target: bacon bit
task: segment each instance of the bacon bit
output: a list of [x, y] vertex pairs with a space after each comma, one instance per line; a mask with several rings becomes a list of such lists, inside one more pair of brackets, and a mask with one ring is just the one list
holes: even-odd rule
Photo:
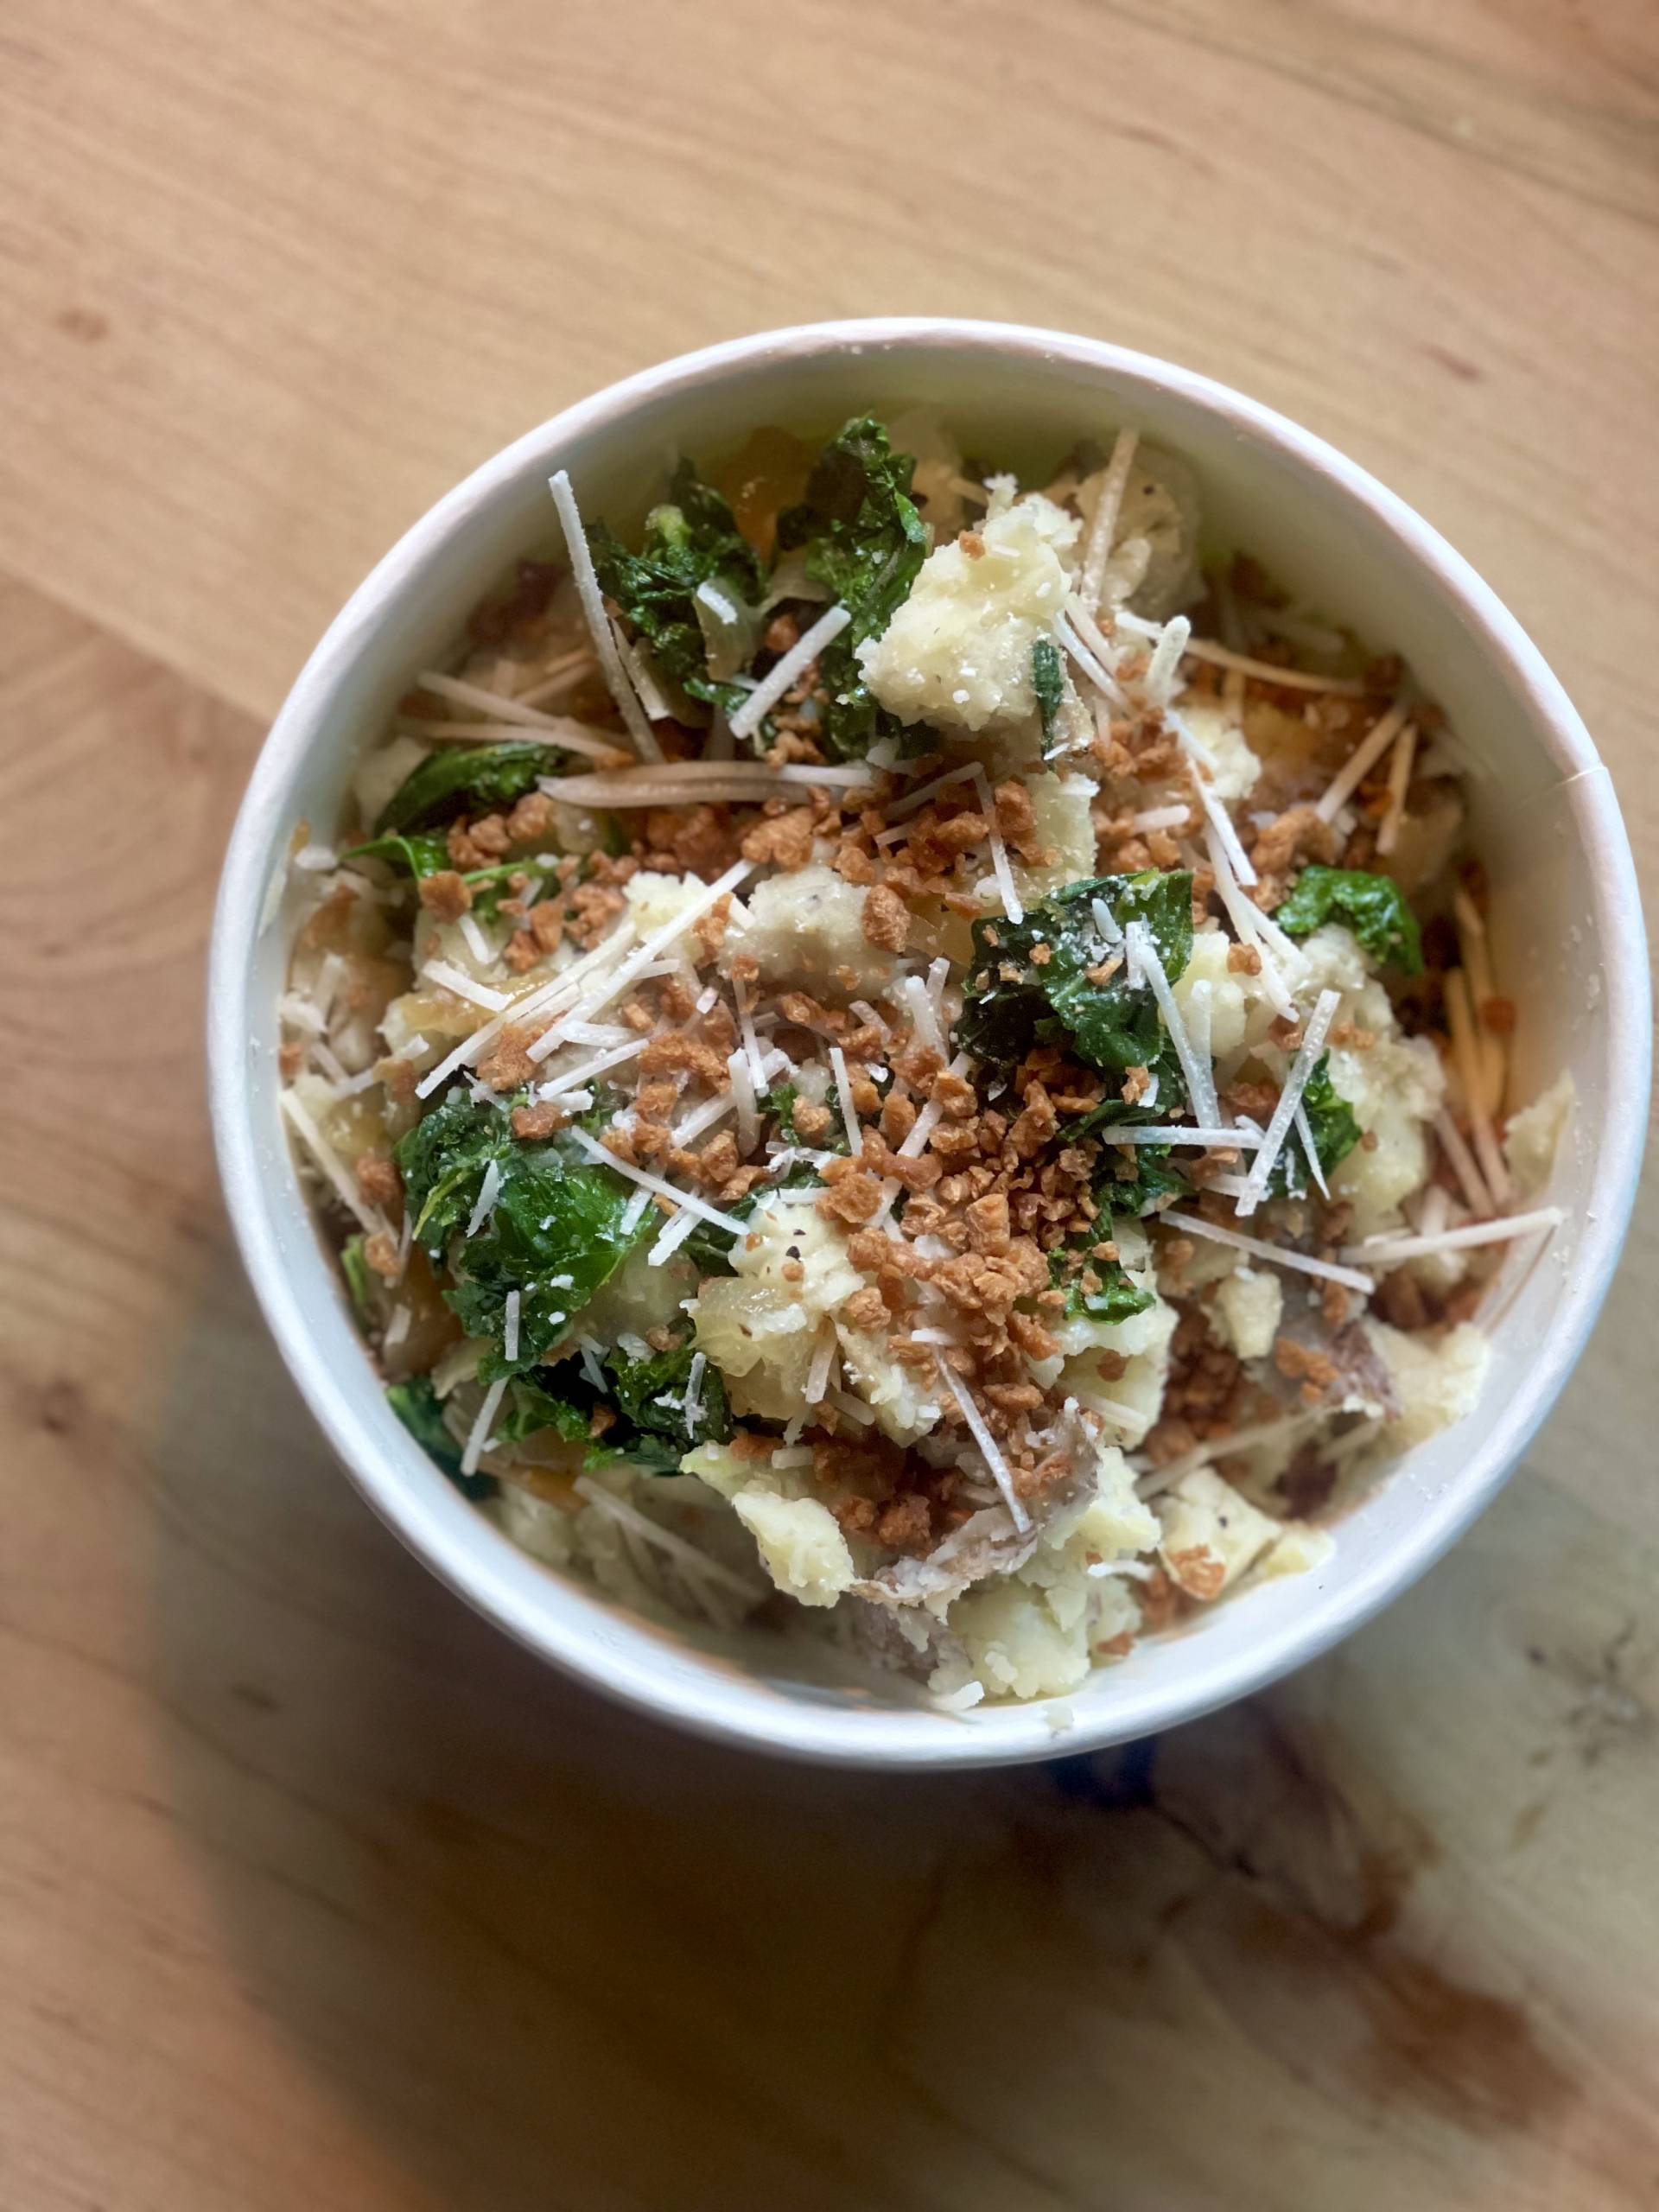
[[1256, 976], [1262, 972], [1262, 963], [1260, 952], [1255, 947], [1240, 943], [1233, 943], [1229, 945], [1226, 965], [1229, 972]]
[[712, 959], [723, 944], [729, 924], [733, 901], [733, 895], [728, 892], [721, 897], [709, 910], [693, 925], [691, 934], [698, 940], [705, 959]]
[[868, 1224], [880, 1210], [884, 1196], [880, 1181], [859, 1162], [846, 1159], [830, 1162], [823, 1172], [829, 1185], [816, 1201], [817, 1211], [826, 1218], [839, 1220], [849, 1225]]
[[969, 559], [976, 561], [984, 557], [987, 550], [983, 536], [976, 529], [964, 529], [959, 532], [957, 542], [958, 547]]
[[1376, 1128], [1367, 1128], [1361, 1133], [1360, 1146], [1362, 1149], [1369, 1153], [1373, 1153], [1379, 1149], [1380, 1141]]
[[388, 1156], [371, 1152], [359, 1156], [355, 1164], [355, 1178], [359, 1193], [366, 1204], [383, 1207], [392, 1204], [402, 1198], [403, 1188], [399, 1172], [394, 1161]]
[[1133, 1630], [1124, 1630], [1095, 1645], [1094, 1649], [1097, 1656], [1116, 1659], [1126, 1657], [1133, 1649], [1135, 1640]]
[[1249, 855], [1262, 881], [1251, 888], [1255, 905], [1268, 912], [1281, 903], [1286, 891], [1282, 880], [1306, 855], [1325, 865], [1338, 859], [1340, 841], [1332, 826], [1322, 819], [1311, 804], [1304, 803], [1289, 808], [1258, 832]]
[[588, 1422], [588, 1435], [594, 1440], [603, 1437], [615, 1424], [618, 1417], [613, 1408], [602, 1403], [593, 1408]]
[[1051, 963], [1052, 957], [1052, 949], [1046, 943], [1039, 941], [1033, 944], [1031, 949], [1030, 957], [1033, 965], [1039, 967], [1045, 967]]
[[751, 954], [740, 952], [734, 955], [729, 963], [729, 973], [734, 980], [748, 985], [759, 981], [760, 971], [759, 960]]
[[785, 612], [775, 615], [763, 635], [762, 645], [766, 651], [781, 657], [799, 642], [801, 632], [798, 622], [793, 615]]
[[734, 1456], [744, 1460], [770, 1460], [777, 1446], [776, 1439], [740, 1428], [734, 1431], [728, 1447]]
[[1338, 1369], [1328, 1356], [1281, 1336], [1275, 1341], [1273, 1357], [1276, 1370], [1287, 1379], [1300, 1381], [1300, 1396], [1308, 1405], [1318, 1405], [1338, 1378]]
[[945, 1065], [940, 1056], [929, 1047], [912, 1045], [893, 1058], [892, 1065], [895, 1072], [912, 1090], [931, 1096], [931, 1088]]
[[1132, 1594], [1141, 1613], [1142, 1631], [1154, 1634], [1172, 1626], [1186, 1609], [1184, 1594], [1161, 1566], [1154, 1566], [1152, 1573], [1144, 1580], [1132, 1585]]
[[1325, 1326], [1334, 1333], [1341, 1329], [1348, 1321], [1351, 1307], [1351, 1297], [1348, 1289], [1338, 1282], [1326, 1282], [1322, 1286], [1321, 1300], [1321, 1315]]
[[536, 1064], [530, 1057], [527, 1049], [539, 1033], [538, 1027], [532, 1025], [511, 1025], [503, 1031], [478, 1065], [479, 1078], [496, 1091], [513, 1090], [530, 1081], [536, 1071]]
[[1202, 1601], [1214, 1600], [1224, 1586], [1226, 1578], [1224, 1564], [1205, 1544], [1185, 1548], [1169, 1555], [1168, 1566], [1175, 1582], [1191, 1596]]
[[903, 901], [887, 886], [877, 884], [866, 891], [862, 908], [862, 931], [865, 939], [874, 947], [898, 954], [903, 953], [908, 942], [910, 915]]
[[502, 957], [509, 968], [516, 975], [523, 975], [537, 963], [541, 955], [534, 938], [527, 931], [518, 930], [513, 934], [504, 949]]
[[507, 830], [513, 842], [531, 842], [543, 838], [555, 825], [556, 810], [551, 798], [539, 791], [533, 791], [520, 798], [514, 805], [507, 819]]
[[1491, 996], [1480, 1001], [1478, 1007], [1479, 1020], [1487, 1030], [1497, 1034], [1510, 1034], [1516, 1027], [1516, 1009], [1513, 1000], [1505, 996]]
[[473, 907], [473, 889], [460, 873], [453, 870], [440, 870], [421, 878], [416, 887], [420, 906], [435, 914], [441, 922], [453, 922]]
[[[918, 1118], [918, 1109], [912, 1100], [895, 1090], [890, 1093], [881, 1106], [880, 1125], [880, 1134], [889, 1146], [896, 1149], [910, 1134]], [[798, 1107], [795, 1116], [797, 1128], [801, 1127], [800, 1114]]]
[[866, 1287], [855, 1293], [845, 1302], [842, 1311], [848, 1324], [855, 1329], [868, 1332], [880, 1327], [885, 1320], [887, 1310], [887, 1304], [880, 1290], [874, 1287]]
[[1132, 1105], [1138, 1103], [1150, 1087], [1151, 1078], [1149, 1068], [1144, 1064], [1132, 1065], [1128, 1070], [1119, 1095], [1124, 1103]]
[[830, 1128], [835, 1117], [828, 1106], [798, 1096], [791, 1109], [795, 1129], [810, 1142], [823, 1137]]
[[803, 806], [759, 822], [742, 836], [741, 850], [744, 858], [758, 863], [772, 863], [788, 873], [807, 867], [812, 857], [816, 831], [812, 809]]
[[1007, 1315], [1008, 1333], [1021, 1351], [1033, 1359], [1040, 1361], [1053, 1357], [1060, 1350], [1059, 1340], [1037, 1319], [1014, 1311]]
[[1297, 1052], [1302, 1043], [1304, 1033], [1302, 1025], [1294, 1019], [1282, 1015], [1275, 1015], [1268, 1027], [1268, 1037], [1276, 1046], [1288, 1052]]
[[1008, 1198], [1005, 1192], [990, 1192], [970, 1203], [965, 1210], [969, 1239], [975, 1251], [995, 1255], [1007, 1255], [1011, 1246], [1011, 1229]]
[[391, 1058], [375, 1063], [373, 1073], [387, 1091], [391, 1098], [401, 1103], [412, 1103], [418, 1078], [414, 1063], [407, 1058]]
[[387, 1281], [395, 1281], [402, 1272], [402, 1263], [396, 1240], [385, 1231], [378, 1231], [369, 1236], [364, 1244], [364, 1257], [367, 1265]]
[[640, 1056], [641, 1075], [647, 1077], [665, 1072], [690, 1072], [710, 1091], [724, 1090], [729, 1085], [729, 1072], [723, 1059], [712, 1046], [683, 1034], [670, 1034], [652, 1039]]
[[883, 1510], [876, 1523], [874, 1533], [879, 1541], [896, 1550], [915, 1553], [926, 1550], [931, 1543], [931, 1520], [927, 1500], [912, 1491], [895, 1499]]
[[524, 1140], [543, 1140], [565, 1125], [568, 1116], [555, 1102], [543, 1101], [514, 1108], [510, 1117], [513, 1137]]
[[977, 1109], [977, 1097], [973, 1087], [964, 1077], [948, 1070], [942, 1070], [932, 1081], [929, 1090], [930, 1099], [949, 1120], [961, 1122], [970, 1118]]
[[643, 840], [651, 863], [680, 874], [693, 873], [707, 878], [719, 875], [731, 863], [735, 849], [729, 808], [702, 804], [690, 809], [652, 809], [646, 811]]
[[[290, 1080], [299, 1074], [304, 1065], [306, 1058], [306, 1047], [299, 1042], [288, 1042], [280, 1046], [278, 1056], [279, 1071], [285, 1079]], [[414, 1078], [412, 1067], [410, 1072], [412, 1090]]]
[[860, 887], [872, 885], [876, 879], [873, 860], [856, 842], [848, 837], [842, 842], [831, 864], [836, 873], [845, 880]]
[[1004, 840], [1024, 859], [1039, 862], [1046, 855], [1028, 791], [1021, 782], [1009, 780], [996, 786], [993, 797], [997, 830]]
[[526, 920], [537, 948], [544, 955], [557, 950], [563, 943], [567, 918], [565, 901], [561, 898], [538, 901], [532, 906]]

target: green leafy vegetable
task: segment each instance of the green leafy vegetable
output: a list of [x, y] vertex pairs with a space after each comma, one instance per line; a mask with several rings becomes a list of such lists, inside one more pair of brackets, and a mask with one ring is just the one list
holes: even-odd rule
[[[636, 1360], [619, 1347], [601, 1356], [607, 1388], [597, 1390], [586, 1368], [566, 1363], [513, 1379], [505, 1395], [493, 1432], [495, 1441], [509, 1446], [551, 1430], [565, 1443], [584, 1446], [582, 1465], [588, 1471], [621, 1460], [654, 1474], [677, 1473], [682, 1457], [697, 1443], [728, 1440], [733, 1423], [719, 1371], [706, 1363], [699, 1379], [694, 1419], [686, 1417], [685, 1398], [695, 1355], [690, 1343]], [[613, 1417], [597, 1436], [594, 1430], [594, 1414], [601, 1408]]]
[[491, 747], [457, 746], [435, 751], [414, 768], [382, 810], [375, 826], [377, 842], [391, 834], [431, 830], [468, 813], [507, 807], [534, 787], [538, 778], [559, 772], [560, 756], [537, 743], [505, 743]]
[[1084, 1318], [1115, 1324], [1147, 1310], [1156, 1302], [1154, 1291], [1137, 1287], [1121, 1262], [1086, 1257], [1080, 1268], [1066, 1252], [1058, 1252], [1051, 1256], [1051, 1282], [1065, 1294], [1065, 1319]]
[[1382, 964], [1391, 964], [1409, 976], [1421, 974], [1423, 967], [1419, 924], [1401, 888], [1389, 878], [1377, 874], [1311, 865], [1303, 868], [1288, 895], [1275, 912], [1274, 919], [1292, 937], [1302, 938], [1332, 919], [1345, 925], [1367, 952]]
[[385, 1394], [388, 1404], [416, 1440], [464, 1494], [477, 1502], [493, 1497], [499, 1487], [493, 1478], [483, 1474], [464, 1475], [461, 1471], [462, 1451], [443, 1420], [442, 1403], [429, 1376], [423, 1374], [388, 1386]]
[[[652, 1440], [667, 1447], [675, 1468], [684, 1453], [701, 1443], [727, 1441], [732, 1433], [732, 1424], [723, 1382], [717, 1369], [706, 1363], [701, 1375], [696, 1402], [700, 1409], [694, 1421], [688, 1421], [684, 1402], [695, 1354], [690, 1342], [644, 1359], [631, 1359], [619, 1348], [602, 1356], [614, 1389], [616, 1408], [640, 1440]], [[623, 1456], [638, 1457], [638, 1451], [629, 1450]]]
[[340, 1255], [340, 1269], [346, 1283], [354, 1312], [359, 1324], [365, 1326], [374, 1319], [377, 1303], [375, 1291], [377, 1280], [365, 1256], [365, 1236], [359, 1232], [351, 1236], [341, 1249]]
[[[702, 1274], [731, 1274], [734, 1271], [731, 1255], [736, 1248], [734, 1239], [710, 1224], [702, 1224], [685, 1238], [680, 1249]], [[819, 1186], [822, 1179], [816, 1167], [808, 1162], [796, 1161], [782, 1175], [765, 1186], [766, 1191], [802, 1189]], [[723, 1204], [721, 1210], [734, 1219], [746, 1222], [753, 1212], [763, 1192], [752, 1192], [741, 1199]]]
[[[1337, 1094], [1329, 1077], [1329, 1054], [1321, 1054], [1305, 1087], [1301, 1099], [1322, 1173], [1326, 1178], [1360, 1140], [1360, 1127], [1350, 1106]], [[1275, 1195], [1306, 1196], [1312, 1184], [1300, 1134], [1294, 1126], [1277, 1157], [1268, 1179], [1268, 1191]]]
[[[456, 1084], [397, 1147], [408, 1205], [415, 1210], [415, 1236], [429, 1252], [447, 1248], [453, 1285], [443, 1295], [471, 1335], [493, 1338], [502, 1348], [484, 1360], [479, 1372], [486, 1382], [534, 1366], [650, 1227], [648, 1216], [626, 1236], [620, 1224], [631, 1192], [625, 1180], [600, 1165], [570, 1155], [556, 1142], [514, 1139], [506, 1104], [474, 1100], [465, 1082]], [[462, 1237], [493, 1163], [499, 1175], [493, 1205], [474, 1234]], [[518, 1349], [510, 1361], [505, 1349], [506, 1299], [514, 1289], [519, 1293]]]
[[1058, 647], [1051, 639], [1042, 638], [1033, 643], [1032, 657], [1033, 688], [1039, 712], [1045, 745], [1052, 740], [1063, 695], [1064, 682], [1062, 665]]
[[344, 861], [365, 859], [380, 861], [402, 874], [416, 880], [451, 868], [446, 837], [441, 832], [422, 831], [404, 835], [393, 832], [381, 836], [354, 848], [341, 855]]
[[[1103, 1155], [1104, 1171], [1094, 1186], [1094, 1198], [1104, 1212], [1140, 1218], [1159, 1209], [1168, 1201], [1191, 1196], [1192, 1186], [1185, 1173], [1170, 1164], [1170, 1147], [1157, 1145], [1136, 1145], [1127, 1160], [1122, 1152], [1106, 1151]], [[1104, 1133], [1109, 1146], [1109, 1132]]]
[[[1003, 919], [977, 920], [957, 1042], [977, 1058], [1008, 1068], [1039, 1043], [1063, 1043], [1096, 1068], [1123, 1071], [1136, 1065], [1160, 1065], [1160, 1114], [1184, 1096], [1150, 986], [1128, 987], [1122, 962], [1105, 982], [1090, 981], [1118, 949], [1106, 944], [1096, 924], [1092, 902], [1103, 900], [1121, 929], [1135, 919], [1144, 922], [1171, 982], [1185, 970], [1192, 949], [1191, 874], [1185, 871], [1148, 872], [1088, 880], [1068, 887], [1031, 909], [1018, 925]], [[1033, 956], [1046, 948], [1046, 961]]]
[[493, 1430], [493, 1440], [501, 1445], [516, 1443], [551, 1427], [565, 1442], [581, 1442], [589, 1437], [591, 1407], [586, 1409], [526, 1377], [519, 1376], [510, 1383]]
[[862, 757], [875, 739], [899, 728], [869, 693], [858, 670], [855, 648], [884, 630], [911, 588], [928, 550], [925, 530], [908, 493], [914, 466], [911, 456], [892, 453], [883, 425], [868, 416], [850, 420], [819, 454], [808, 478], [804, 502], [779, 515], [778, 545], [783, 552], [804, 546], [807, 574], [850, 611], [852, 620], [822, 653], [819, 664], [825, 702], [819, 728], [828, 748], [839, 759]]
[[763, 595], [764, 582], [757, 556], [739, 531], [725, 499], [699, 479], [690, 461], [682, 461], [671, 481], [671, 500], [653, 509], [647, 518], [640, 552], [631, 553], [602, 522], [586, 531], [601, 588], [618, 605], [635, 637], [648, 645], [661, 671], [690, 697], [734, 712], [745, 695], [740, 688], [710, 674], [707, 635], [696, 598], [700, 587], [709, 585], [740, 610]]
[[778, 1119], [779, 1135], [788, 1145], [808, 1147], [815, 1150], [846, 1153], [849, 1148], [847, 1135], [839, 1116], [832, 1112], [830, 1126], [821, 1135], [809, 1140], [799, 1132], [795, 1121], [795, 1109], [799, 1095], [797, 1085], [786, 1082], [774, 1085], [760, 1101], [762, 1111]]

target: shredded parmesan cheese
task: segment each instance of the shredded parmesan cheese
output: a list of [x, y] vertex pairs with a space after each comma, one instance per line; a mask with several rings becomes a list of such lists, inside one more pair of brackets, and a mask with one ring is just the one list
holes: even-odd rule
[[822, 615], [778, 662], [729, 719], [733, 738], [745, 741], [757, 730], [764, 718], [852, 619], [850, 609], [838, 603]]
[[747, 1225], [735, 1217], [721, 1212], [697, 1196], [619, 1159], [582, 1128], [576, 1128], [569, 1131], [575, 1142], [592, 1160], [639, 1185], [643, 1192], [668, 1199], [677, 1210], [685, 1208], [737, 1238], [747, 1236]]
[[648, 760], [659, 760], [664, 757], [616, 648], [569, 474], [561, 468], [549, 479], [550, 487], [558, 512], [578, 596], [607, 686], [640, 754]]
[[1266, 1193], [1268, 1183], [1340, 1002], [1339, 994], [1331, 989], [1321, 993], [1305, 1028], [1304, 1038], [1268, 1128], [1262, 1146], [1247, 1179], [1246, 1192], [1236, 1203], [1240, 1217], [1253, 1213]]
[[390, 1233], [390, 1224], [384, 1214], [365, 1205], [341, 1160], [295, 1093], [287, 1088], [279, 1093], [279, 1105], [343, 1205], [368, 1234]]
[[1447, 1109], [1442, 1107], [1436, 1116], [1433, 1125], [1438, 1141], [1459, 1182], [1471, 1211], [1478, 1215], [1491, 1215], [1497, 1211], [1471, 1153]]
[[1142, 681], [1142, 693], [1148, 705], [1160, 710], [1167, 707], [1173, 695], [1181, 662], [1192, 633], [1189, 619], [1179, 614], [1171, 619], [1160, 635]]
[[1131, 957], [1152, 988], [1166, 1030], [1179, 1058], [1195, 1115], [1199, 1124], [1210, 1127], [1219, 1126], [1220, 1114], [1212, 1068], [1207, 1055], [1198, 1054], [1149, 931], [1142, 922], [1134, 921], [1128, 926], [1125, 934], [1131, 949]]
[[1113, 548], [1113, 538], [1138, 442], [1138, 432], [1128, 428], [1117, 432], [1095, 507], [1081, 566], [1079, 594], [1090, 613], [1098, 607], [1103, 593], [1106, 572]]
[[1344, 1249], [1343, 1257], [1376, 1265], [1389, 1265], [1435, 1253], [1510, 1241], [1541, 1231], [1553, 1231], [1566, 1218], [1562, 1208], [1549, 1206], [1523, 1213], [1427, 1234], [1397, 1236], [1384, 1232]]
[[1030, 1527], [1029, 1519], [1016, 1493], [1010, 1471], [976, 1402], [943, 1358], [935, 1352], [935, 1363], [938, 1373], [960, 1410], [995, 1481], [1017, 1530], [1024, 1534]]
[[831, 1046], [830, 1058], [836, 1084], [841, 1113], [851, 1154], [861, 1154], [864, 1148], [863, 1135], [852, 1096], [849, 1077], [844, 1054], [839, 1046]]
[[1375, 1279], [1352, 1268], [1318, 1259], [1223, 1226], [1198, 1215], [1166, 1211], [1157, 1217], [1161, 1224], [1231, 1247], [1280, 1266], [1323, 1280], [1330, 1280], [1369, 1295], [1375, 1290]]
[[1392, 703], [1352, 753], [1315, 805], [1315, 813], [1327, 823], [1333, 820], [1370, 770], [1408, 727], [1408, 702], [1402, 696]]
[[506, 1389], [507, 1378], [500, 1378], [489, 1386], [467, 1440], [461, 1460], [461, 1472], [468, 1477], [475, 1473], [483, 1452], [490, 1441], [490, 1432]]
[[1512, 1195], [1511, 1181], [1499, 1147], [1486, 1103], [1485, 1072], [1475, 1027], [1466, 972], [1452, 969], [1444, 977], [1443, 992], [1458, 1075], [1482, 1177], [1497, 1208], [1508, 1205]]

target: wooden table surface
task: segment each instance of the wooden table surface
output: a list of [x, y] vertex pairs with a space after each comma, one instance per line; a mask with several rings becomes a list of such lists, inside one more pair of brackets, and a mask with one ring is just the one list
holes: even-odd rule
[[671, 352], [763, 325], [855, 312], [960, 311], [1072, 327], [1171, 354], [1282, 406], [1356, 454], [1446, 530], [1534, 630], [1575, 696], [1617, 777], [1642, 861], [1659, 866], [1650, 661], [1659, 550], [1659, 10], [1646, 0], [910, 0], [907, 6], [430, 0], [12, 0], [0, 22], [0, 753], [5, 1033], [0, 1300], [0, 2204], [8, 2212], [663, 2212], [663, 2208], [1307, 2212], [1424, 2206], [1580, 2212], [1659, 2204], [1658, 1214], [1649, 1201], [1591, 1354], [1522, 1470], [1472, 1536], [1382, 1619], [1267, 1697], [1130, 1752], [986, 1777], [888, 1781], [786, 1770], [671, 1738], [552, 1679], [436, 1586], [355, 1500], [268, 1346], [226, 1238], [201, 1101], [202, 958], [217, 861], [264, 722], [336, 603], [408, 521], [490, 448], [593, 386]]

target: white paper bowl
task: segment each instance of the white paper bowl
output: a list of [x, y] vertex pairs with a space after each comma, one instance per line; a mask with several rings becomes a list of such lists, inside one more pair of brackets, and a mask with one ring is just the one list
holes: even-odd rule
[[[254, 1288], [296, 1382], [365, 1497], [414, 1550], [467, 1601], [549, 1661], [632, 1705], [709, 1735], [796, 1757], [859, 1764], [944, 1768], [1033, 1758], [1122, 1741], [1201, 1714], [1323, 1651], [1417, 1578], [1493, 1497], [1579, 1357], [1613, 1270], [1635, 1191], [1648, 1085], [1649, 1024], [1643, 936], [1630, 851], [1607, 773], [1562, 689], [1514, 620], [1465, 563], [1410, 509], [1329, 445], [1234, 391], [1154, 359], [1066, 334], [973, 321], [906, 320], [817, 325], [727, 343], [639, 374], [568, 410], [489, 460], [417, 523], [358, 589], [317, 647], [271, 728], [236, 824], [218, 902], [212, 953], [208, 1046], [216, 1145], [230, 1212]], [[1338, 1529], [1335, 1558], [1320, 1572], [1271, 1583], [1096, 1674], [1057, 1712], [1040, 1704], [943, 1715], [906, 1685], [856, 1689], [801, 1678], [792, 1645], [758, 1632], [721, 1650], [639, 1620], [521, 1554], [450, 1486], [389, 1412], [308, 1215], [278, 1122], [276, 1007], [287, 950], [282, 925], [261, 925], [296, 820], [329, 834], [356, 750], [375, 734], [414, 670], [442, 654], [480, 594], [550, 530], [549, 472], [568, 467], [588, 516], [637, 512], [672, 452], [720, 453], [759, 423], [830, 428], [854, 411], [923, 401], [943, 407], [969, 449], [1041, 466], [1078, 434], [1128, 423], [1196, 465], [1210, 522], [1380, 649], [1400, 650], [1488, 772], [1473, 787], [1477, 837], [1491, 870], [1497, 970], [1521, 1007], [1515, 1094], [1523, 1099], [1570, 1068], [1580, 1102], [1551, 1191], [1569, 1217], [1530, 1273], [1517, 1252], [1485, 1393], [1473, 1417], [1414, 1452]]]

